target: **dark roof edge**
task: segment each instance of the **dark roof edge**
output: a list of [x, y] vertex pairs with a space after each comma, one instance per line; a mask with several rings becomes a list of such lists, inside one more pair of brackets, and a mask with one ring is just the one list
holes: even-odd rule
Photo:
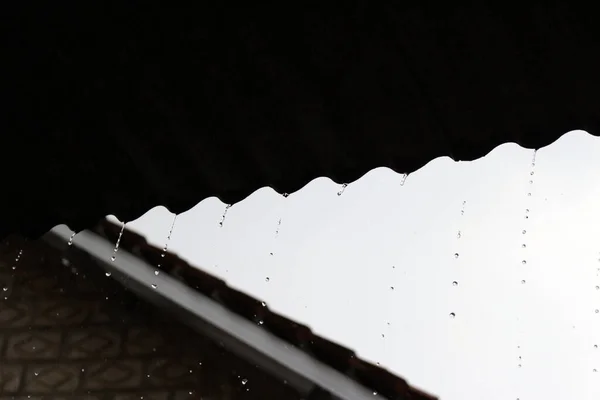
[[[271, 311], [265, 303], [228, 286], [226, 282], [191, 265], [177, 256], [149, 244], [143, 236], [126, 229], [121, 237], [119, 248], [119, 258], [122, 250], [127, 250], [154, 267], [153, 271], [158, 269], [178, 279], [191, 289], [218, 303], [261, 330], [269, 332], [314, 358], [369, 388], [371, 393], [376, 392], [391, 399], [414, 399], [431, 400], [435, 398], [412, 387], [403, 379], [380, 367], [360, 359], [353, 351], [319, 336], [312, 332], [310, 328]], [[107, 239], [112, 244], [117, 242], [122, 227], [104, 219], [95, 227], [95, 232]], [[110, 253], [105, 257], [110, 259]]]

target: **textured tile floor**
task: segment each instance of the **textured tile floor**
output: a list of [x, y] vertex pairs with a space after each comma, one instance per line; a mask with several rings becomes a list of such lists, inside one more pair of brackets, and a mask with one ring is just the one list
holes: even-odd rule
[[156, 309], [126, 291], [110, 278], [105, 277], [95, 265], [75, 265], [40, 242], [25, 243], [18, 238], [10, 238], [0, 246], [0, 400], [135, 400], [234, 399], [298, 399], [299, 395], [286, 385], [245, 362], [176, 321], [171, 320]]

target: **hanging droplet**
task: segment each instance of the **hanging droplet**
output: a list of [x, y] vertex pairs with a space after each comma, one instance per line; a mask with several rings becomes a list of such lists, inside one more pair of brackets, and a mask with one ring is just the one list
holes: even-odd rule
[[404, 173], [402, 176], [400, 184], [400, 186], [404, 186], [405, 182], [407, 178], [408, 174]]
[[341, 190], [337, 192], [337, 195], [340, 196], [344, 193], [345, 190], [348, 185], [349, 184], [345, 183], [341, 185], [343, 186], [342, 187]]
[[456, 316], [454, 312], [451, 312], [449, 315], [449, 317], [453, 319], [454, 317], [455, 319], [455, 315]]
[[281, 195], [285, 198], [286, 198], [290, 195], [286, 192], [285, 192]]
[[74, 231], [70, 236], [69, 240], [68, 241], [68, 246], [72, 246], [74, 238], [76, 234]]
[[458, 286], [458, 282], [457, 281], [453, 281], [452, 284], [454, 286]]
[[220, 222], [219, 221], [219, 226], [222, 227], [223, 227], [224, 222], [228, 211], [231, 206], [231, 204], [227, 204], [225, 208], [225, 210], [222, 216], [222, 218]]

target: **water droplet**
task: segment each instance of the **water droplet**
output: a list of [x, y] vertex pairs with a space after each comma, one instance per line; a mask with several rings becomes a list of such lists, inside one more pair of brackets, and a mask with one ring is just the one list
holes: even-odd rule
[[523, 229], [522, 234], [526, 234], [527, 232], [528, 231], [524, 230]]
[[289, 194], [285, 192], [281, 195], [285, 198], [286, 198], [290, 195]]
[[526, 260], [522, 260], [522, 264], [524, 265], [528, 263], [527, 262]]
[[114, 255], [112, 257], [111, 255], [111, 260], [113, 263], [116, 259], [116, 256]]
[[530, 174], [531, 175], [533, 176], [534, 175], [534, 171], [531, 171]]
[[373, 391], [373, 396], [378, 396], [378, 392], [377, 391]]
[[597, 371], [597, 369], [593, 369], [593, 372], [596, 373]]
[[596, 291], [597, 290], [600, 290], [600, 286], [596, 285], [598, 286], [595, 286]]
[[535, 181], [531, 180], [530, 179], [529, 184], [533, 184], [534, 182]]
[[459, 240], [462, 236], [461, 231], [458, 231], [457, 236], [457, 237]]
[[111, 273], [110, 272], [106, 272], [105, 275], [105, 276], [110, 277], [111, 275]]
[[598, 347], [597, 343], [596, 345], [595, 343], [594, 348], [597, 349]]
[[525, 284], [526, 282], [526, 280], [521, 280], [521, 284]]
[[263, 325], [264, 323], [264, 321], [263, 320], [259, 320], [258, 323], [258, 325]]
[[69, 240], [68, 241], [68, 246], [72, 246], [74, 237], [75, 237], [76, 233], [74, 231], [70, 236]]
[[456, 316], [454, 312], [453, 312], [449, 314], [450, 319], [451, 318], [455, 318], [455, 316]]
[[151, 286], [153, 289], [157, 289], [158, 286], [156, 284], [152, 284]]
[[518, 368], [521, 368], [523, 366], [520, 364], [518, 364]]
[[453, 281], [452, 284], [454, 286], [458, 286], [458, 282], [457, 281]]
[[402, 176], [401, 183], [400, 181], [400, 186], [404, 186], [405, 182], [407, 178], [408, 174], [404, 173]]
[[385, 334], [382, 333], [381, 336], [383, 338], [385, 338]]
[[525, 248], [527, 247], [526, 244], [521, 244], [523, 245], [520, 247]]
[[222, 227], [225, 221], [226, 216], [228, 211], [231, 206], [231, 204], [227, 204], [225, 208], [225, 210], [222, 216], [222, 218], [220, 222], [219, 221], [219, 226]]
[[270, 256], [273, 256], [273, 252], [270, 252]]
[[262, 307], [266, 307], [267, 306], [265, 302], [263, 302], [265, 301], [261, 302]]
[[457, 254], [456, 252], [454, 255], [455, 258], [458, 258], [459, 256], [458, 252]]
[[343, 186], [342, 187], [341, 190], [337, 192], [337, 195], [340, 196], [344, 193], [345, 190], [348, 185], [349, 184], [345, 183], [341, 185]]
[[3, 287], [3, 291], [5, 292], [8, 291], [8, 287]]
[[157, 276], [161, 273], [157, 270], [154, 271], [155, 276]]
[[243, 384], [241, 385], [246, 385], [248, 381], [247, 379], [242, 379], [241, 383]]
[[528, 193], [527, 196], [531, 196], [531, 193]]
[[270, 280], [269, 276], [268, 278], [267, 276], [265, 279], [266, 282], [269, 282]]
[[600, 311], [599, 309], [595, 309], [595, 313], [599, 313]]

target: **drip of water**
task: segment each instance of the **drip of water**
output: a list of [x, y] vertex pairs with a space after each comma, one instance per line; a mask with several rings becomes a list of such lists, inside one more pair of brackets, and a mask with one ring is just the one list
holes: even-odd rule
[[281, 225], [282, 220], [281, 217], [278, 221], [276, 232], [275, 231], [276, 236], [278, 236], [280, 227]]
[[337, 192], [337, 195], [340, 196], [344, 193], [345, 190], [348, 185], [349, 184], [346, 183], [342, 184], [341, 190]]
[[[173, 219], [172, 223], [170, 227], [166, 242], [162, 250], [161, 254], [161, 258], [164, 258], [168, 250], [168, 246], [170, 242], [173, 231], [176, 222], [177, 216], [176, 214]], [[162, 264], [158, 263], [157, 268], [160, 268]]]
[[74, 231], [70, 236], [69, 240], [68, 241], [68, 246], [72, 246], [74, 238], [76, 234]]
[[[221, 221], [219, 222], [219, 226], [222, 228], [228, 211], [231, 206], [231, 204], [227, 204], [225, 208], [224, 213], [223, 213]], [[284, 193], [284, 197], [286, 197], [285, 195]]]
[[400, 184], [400, 186], [404, 186], [406, 180], [408, 175], [407, 173], [404, 173], [402, 176]]
[[113, 250], [113, 254], [110, 260], [114, 262], [116, 260], [116, 256], [119, 248], [121, 239], [124, 232], [125, 227], [126, 223], [124, 221], [121, 226], [121, 230], [120, 230], [118, 238], [114, 249]]

